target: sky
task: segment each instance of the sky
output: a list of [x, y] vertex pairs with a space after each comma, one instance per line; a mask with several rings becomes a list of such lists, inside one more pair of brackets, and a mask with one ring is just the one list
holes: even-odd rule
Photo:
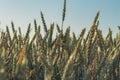
[[[59, 25], [61, 26], [62, 15], [63, 3], [64, 0], [0, 0], [0, 28], [4, 30], [5, 31], [6, 24], [10, 29], [11, 31], [11, 21], [13, 21], [16, 29], [17, 31], [19, 26], [20, 27], [21, 27], [22, 32], [25, 33], [27, 29], [29, 23], [34, 24], [34, 19], [36, 19], [38, 24], [41, 26], [41, 30], [43, 26], [41, 19], [40, 12], [41, 11], [42, 11], [44, 15], [46, 23], [49, 29], [50, 24], [54, 22], [54, 23]], [[75, 32], [78, 36], [83, 28], [84, 28], [88, 29], [86, 30], [88, 31], [92, 23], [97, 12], [100, 11], [99, 22], [99, 30], [100, 28], [103, 32], [103, 35], [106, 36], [108, 32], [108, 28], [110, 27], [111, 28], [113, 32], [113, 37], [118, 31], [118, 30], [117, 26], [120, 25], [120, 8], [119, 10], [120, 4], [120, 0], [67, 0], [67, 7], [65, 20], [64, 27], [64, 31], [69, 25], [71, 28], [71, 33], [74, 32]], [[32, 31], [34, 28], [35, 27], [32, 27]]]

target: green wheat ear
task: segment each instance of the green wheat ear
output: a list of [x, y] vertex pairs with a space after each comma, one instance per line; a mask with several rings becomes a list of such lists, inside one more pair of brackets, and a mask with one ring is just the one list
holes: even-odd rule
[[96, 23], [98, 19], [100, 12], [98, 11], [94, 19], [93, 23]]
[[21, 27], [18, 27], [19, 32], [20, 36], [22, 34], [21, 31]]
[[120, 30], [120, 26], [118, 26], [119, 31]]
[[59, 25], [57, 23], [56, 27], [59, 34], [61, 31]]
[[8, 37], [10, 41], [11, 44], [11, 38], [8, 26], [6, 26], [6, 32], [7, 30]]
[[62, 16], [62, 25], [61, 29], [63, 29], [63, 24], [65, 19], [66, 11], [66, 0], [64, 0], [64, 3]]
[[14, 35], [15, 31], [13, 20], [11, 23], [13, 33]]
[[37, 23], [35, 18], [34, 20], [34, 24], [35, 32], [37, 32]]
[[42, 12], [41, 10], [41, 17], [44, 28], [44, 30], [47, 34], [48, 29], [47, 31], [47, 28], [46, 24], [43, 13]]
[[28, 27], [24, 40], [25, 43], [27, 39], [28, 39], [31, 27], [31, 24], [29, 24]]

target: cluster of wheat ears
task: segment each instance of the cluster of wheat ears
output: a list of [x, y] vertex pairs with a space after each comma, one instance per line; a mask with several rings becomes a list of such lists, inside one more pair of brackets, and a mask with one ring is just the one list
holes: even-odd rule
[[[14, 35], [15, 36], [11, 37], [10, 32], [8, 26], [6, 26], [6, 31], [2, 32], [1, 31], [0, 38], [0, 80], [119, 80], [120, 72], [120, 33], [119, 31], [113, 39], [112, 35], [112, 31], [110, 28], [106, 37], [103, 37], [102, 30], [98, 29], [99, 21], [98, 22], [99, 11], [96, 15], [88, 33], [86, 37], [84, 37], [85, 31], [85, 27], [81, 32], [79, 37], [76, 37], [75, 32], [71, 37], [70, 32], [70, 27], [68, 27], [64, 33], [63, 28], [63, 24], [65, 19], [66, 5], [66, 0], [64, 0], [64, 5], [62, 19], [62, 26], [56, 25], [53, 22], [50, 26], [49, 29], [45, 22], [44, 17], [42, 11], [41, 14], [41, 18], [43, 25], [45, 34], [43, 37], [41, 34], [41, 28], [37, 23], [35, 19], [34, 22], [34, 28], [35, 32], [33, 37], [31, 38], [30, 36], [31, 24], [28, 25], [28, 28], [26, 32], [26, 34], [23, 38], [21, 31], [21, 28], [18, 29], [18, 32], [15, 30], [13, 22], [11, 23], [12, 29], [12, 31]], [[57, 30], [57, 34], [55, 38], [53, 40], [53, 32], [55, 26]], [[120, 27], [118, 27], [118, 28], [120, 32]]]

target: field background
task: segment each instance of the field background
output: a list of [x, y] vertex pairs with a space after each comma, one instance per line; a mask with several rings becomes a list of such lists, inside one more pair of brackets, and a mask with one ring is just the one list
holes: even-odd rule
[[[11, 21], [13, 21], [16, 29], [18, 29], [18, 27], [21, 27], [23, 33], [25, 34], [29, 23], [31, 23], [31, 25], [34, 25], [34, 20], [35, 18], [37, 22], [41, 27], [42, 25], [42, 23], [40, 17], [40, 12], [41, 10], [44, 14], [46, 22], [47, 27], [48, 26], [52, 23], [54, 22], [55, 23], [61, 25], [62, 11], [63, 4], [63, 0], [42, 0], [34, 0], [36, 1], [30, 0], [19, 0], [21, 1], [15, 0], [11, 0], [13, 1], [7, 0], [1, 0], [0, 3], [0, 27], [5, 30], [5, 26], [8, 25], [10, 29], [11, 34]], [[69, 26], [71, 26], [71, 32], [75, 32], [78, 37], [80, 33], [80, 31], [85, 27], [87, 32], [89, 30], [92, 23], [93, 19], [96, 14], [97, 11], [100, 11], [100, 15], [99, 20], [100, 21], [99, 28], [103, 30], [101, 31], [105, 34], [103, 36], [107, 35], [108, 30], [109, 26], [112, 30], [113, 32], [113, 37], [115, 36], [118, 31], [117, 25], [118, 27], [120, 23], [120, 13], [119, 6], [120, 0], [102, 0], [98, 1], [94, 0], [90, 1], [86, 0], [67, 0], [67, 4], [66, 8], [67, 10], [66, 14], [66, 19], [64, 25], [64, 29], [65, 29]], [[43, 28], [41, 28], [43, 32], [41, 33], [44, 34]], [[34, 32], [34, 28], [32, 28], [32, 32]], [[31, 34], [32, 36], [32, 33]]]

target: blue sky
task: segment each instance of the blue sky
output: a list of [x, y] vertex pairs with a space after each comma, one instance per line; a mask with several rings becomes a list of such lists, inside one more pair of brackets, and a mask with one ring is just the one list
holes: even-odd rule
[[[99, 19], [100, 23], [99, 28], [102, 29], [104, 35], [105, 37], [108, 32], [108, 28], [110, 27], [113, 31], [113, 35], [114, 37], [117, 31], [118, 33], [118, 29], [117, 26], [120, 25], [120, 8], [119, 10], [120, 4], [120, 0], [67, 0], [67, 9], [65, 21], [64, 28], [66, 28], [69, 26], [71, 26], [71, 33], [74, 32], [78, 35], [79, 35], [81, 31], [84, 27], [87, 28], [88, 31], [96, 14], [98, 10], [99, 12], [100, 10], [100, 15]], [[0, 0], [0, 28], [1, 26], [4, 30], [6, 25], [8, 25], [10, 28], [11, 29], [10, 25], [11, 21], [13, 21], [16, 27], [14, 28], [18, 29], [19, 25], [21, 28], [23, 33], [26, 31], [27, 27], [28, 24], [31, 23], [33, 24], [34, 19], [36, 19], [39, 25], [40, 24], [42, 28], [42, 25], [40, 15], [40, 11], [42, 11], [44, 15], [46, 22], [49, 28], [50, 23], [54, 22], [59, 24], [60, 25], [61, 25], [62, 13], [63, 4], [63, 0]], [[34, 27], [33, 28], [34, 30]]]

